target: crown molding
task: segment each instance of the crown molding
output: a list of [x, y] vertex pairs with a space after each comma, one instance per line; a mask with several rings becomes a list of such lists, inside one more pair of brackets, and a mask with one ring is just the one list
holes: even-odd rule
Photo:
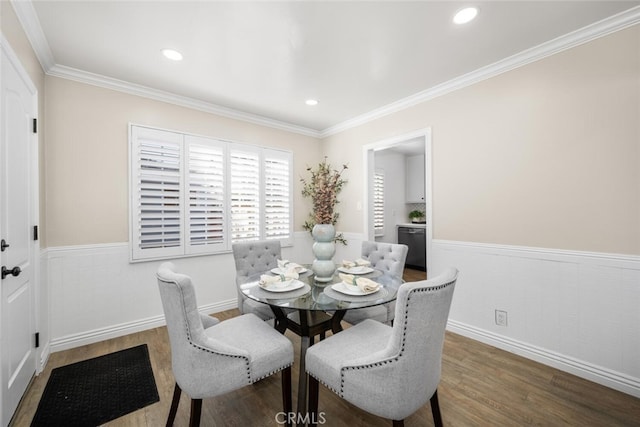
[[105, 76], [56, 64], [53, 55], [34, 8], [32, 2], [28, 0], [10, 0], [18, 18], [35, 53], [44, 71], [48, 75], [67, 79], [160, 101], [218, 115], [224, 117], [285, 131], [312, 137], [319, 138], [320, 132], [313, 129], [284, 122], [258, 115], [244, 112], [195, 99]]
[[195, 99], [121, 80], [61, 65], [55, 65], [48, 70], [46, 74], [54, 77], [58, 77], [105, 88], [133, 95], [147, 98], [213, 114], [250, 123], [312, 137], [319, 138], [320, 132], [312, 129], [283, 122], [257, 115], [225, 107]]
[[37, 58], [45, 72], [55, 65], [54, 57], [42, 28], [36, 12], [31, 1], [27, 1], [9, 0], [16, 14], [19, 21], [22, 26], [29, 41], [33, 48]]
[[569, 33], [486, 66], [410, 96], [328, 128], [320, 132], [320, 138], [325, 138], [383, 117], [392, 114], [493, 77], [596, 39], [640, 23], [640, 5], [630, 9]]
[[181, 106], [259, 125], [312, 137], [322, 139], [392, 114], [523, 66], [634, 25], [640, 23], [640, 5], [592, 24], [499, 61], [369, 112], [320, 131], [221, 106], [207, 102], [80, 70], [56, 64], [32, 3], [28, 0], [10, 0], [18, 18], [46, 74], [106, 88]]

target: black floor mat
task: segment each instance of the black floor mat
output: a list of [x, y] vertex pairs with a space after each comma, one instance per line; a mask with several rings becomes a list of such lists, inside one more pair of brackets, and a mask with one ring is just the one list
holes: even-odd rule
[[53, 369], [40, 401], [31, 426], [97, 426], [158, 401], [159, 397], [148, 353], [147, 344], [138, 346], [116, 352], [84, 361]]

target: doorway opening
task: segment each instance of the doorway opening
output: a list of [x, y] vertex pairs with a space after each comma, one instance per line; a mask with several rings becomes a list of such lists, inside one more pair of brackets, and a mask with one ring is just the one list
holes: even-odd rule
[[[423, 254], [423, 263], [418, 268], [427, 270], [430, 264], [430, 252], [432, 237], [432, 176], [431, 127], [363, 145], [365, 180], [365, 199], [364, 220], [366, 240], [398, 243], [398, 229], [404, 225], [424, 230], [424, 244], [419, 240], [420, 247], [414, 249], [413, 254], [417, 250]], [[415, 217], [415, 211], [423, 212], [423, 217]], [[414, 218], [409, 218], [410, 212], [414, 212]], [[413, 262], [417, 262], [414, 254]]]

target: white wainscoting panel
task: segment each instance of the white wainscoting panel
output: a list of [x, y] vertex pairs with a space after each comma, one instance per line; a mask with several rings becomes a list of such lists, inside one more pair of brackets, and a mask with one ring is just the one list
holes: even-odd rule
[[[49, 323], [43, 336], [42, 366], [50, 353], [79, 346], [163, 325], [164, 319], [155, 274], [158, 267], [163, 261], [129, 263], [129, 248], [127, 243], [64, 247], [53, 247], [42, 251], [42, 277], [47, 289]], [[190, 275], [194, 282], [200, 310], [208, 314], [237, 307], [237, 298], [235, 284], [235, 265], [231, 252], [216, 255], [181, 258], [173, 261], [180, 271]], [[301, 263], [310, 263], [314, 260], [311, 248], [313, 241], [308, 232], [295, 232], [294, 245], [282, 249], [283, 257]], [[360, 234], [347, 233], [348, 246], [337, 245], [334, 259], [338, 262], [344, 259], [356, 259], [360, 254], [362, 238]]]
[[[57, 351], [107, 339], [162, 325], [164, 320], [155, 274], [161, 261], [130, 263], [128, 243], [50, 248], [46, 250], [47, 266], [47, 280], [49, 291], [51, 352]], [[180, 271], [188, 273], [193, 279], [201, 311], [207, 314], [236, 307], [235, 270], [232, 253], [213, 256], [206, 256], [178, 259], [174, 261]]]
[[[434, 240], [431, 249], [431, 278], [450, 264], [461, 270], [448, 322], [450, 330], [633, 395], [640, 398], [640, 257]], [[154, 274], [161, 261], [129, 263], [128, 243], [49, 248], [42, 251], [42, 277], [47, 289], [43, 302], [48, 301], [48, 310], [41, 307], [43, 316], [50, 318], [41, 331], [41, 366], [45, 364], [49, 353], [127, 334], [165, 324]], [[212, 313], [236, 307], [235, 270], [232, 253], [174, 260], [180, 270], [189, 273], [194, 280], [201, 312]], [[283, 257], [303, 263], [312, 263], [312, 239], [308, 232], [296, 232], [293, 246], [283, 248]], [[337, 245], [334, 260], [355, 259], [360, 255], [363, 234], [347, 233], [348, 246]], [[495, 309], [508, 312], [507, 327], [495, 325]]]
[[[449, 319], [449, 330], [473, 338], [635, 396], [640, 397], [640, 257], [632, 256], [434, 240], [433, 239], [431, 277], [451, 264], [460, 270]], [[495, 320], [495, 310], [507, 311], [507, 326], [497, 326]]]

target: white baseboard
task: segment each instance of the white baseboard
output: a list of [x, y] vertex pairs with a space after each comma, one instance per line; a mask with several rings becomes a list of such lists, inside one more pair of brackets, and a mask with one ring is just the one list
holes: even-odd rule
[[[449, 327], [452, 331], [635, 396], [640, 397], [640, 311], [636, 308], [640, 297], [640, 257], [636, 256], [437, 240], [433, 240], [430, 250], [430, 277], [450, 264], [461, 270], [451, 310]], [[50, 353], [161, 326], [164, 322], [155, 276], [155, 262], [130, 264], [127, 243], [46, 249], [43, 253], [45, 281], [51, 312], [47, 333], [42, 334], [41, 366], [45, 365]], [[235, 270], [231, 253], [213, 256], [177, 260], [178, 265], [193, 276], [202, 311], [208, 314], [236, 307]], [[296, 232], [293, 247], [283, 247], [283, 256], [303, 262], [312, 262], [311, 238], [307, 232]], [[347, 233], [348, 246], [337, 245], [335, 260], [349, 259], [359, 256], [363, 234]], [[496, 326], [494, 322], [494, 309], [508, 311], [509, 327]]]
[[[41, 360], [46, 361], [49, 352], [55, 352], [164, 325], [155, 273], [160, 261], [129, 263], [129, 248], [126, 242], [119, 243], [46, 248], [41, 252], [46, 292], [46, 306], [50, 307], [49, 319], [41, 325], [41, 336], [49, 345], [47, 355]], [[174, 260], [177, 266], [190, 274], [193, 280], [201, 311], [209, 313], [236, 308], [235, 270], [232, 252], [215, 255]], [[309, 232], [295, 232], [293, 246], [283, 247], [283, 255], [299, 262], [310, 262], [314, 259], [311, 251], [312, 241]], [[336, 245], [336, 259], [346, 259], [360, 255], [362, 236], [355, 233], [345, 233], [350, 242], [347, 246]]]
[[465, 324], [449, 320], [447, 330], [523, 357], [577, 376], [628, 394], [640, 398], [640, 380], [622, 375], [616, 372], [578, 360], [519, 341]]
[[39, 375], [44, 369], [48, 361], [49, 357], [51, 353], [51, 348], [50, 343], [46, 342], [48, 343], [44, 343], [43, 347], [39, 354], [39, 359], [38, 364], [36, 367], [36, 375]]
[[[166, 325], [165, 320], [163, 315], [161, 315], [135, 321], [69, 335], [52, 340], [50, 347], [52, 352], [60, 351], [110, 339]], [[199, 307], [200, 312], [207, 315], [235, 308], [237, 308], [237, 299], [217, 303]]]
[[[640, 311], [637, 306], [640, 299], [640, 256], [621, 254], [588, 252], [466, 242], [434, 240], [431, 247], [433, 264], [429, 275], [436, 274], [448, 266], [455, 266], [460, 271], [449, 318], [449, 330], [640, 398]], [[507, 326], [496, 325], [495, 310], [508, 312]]]

